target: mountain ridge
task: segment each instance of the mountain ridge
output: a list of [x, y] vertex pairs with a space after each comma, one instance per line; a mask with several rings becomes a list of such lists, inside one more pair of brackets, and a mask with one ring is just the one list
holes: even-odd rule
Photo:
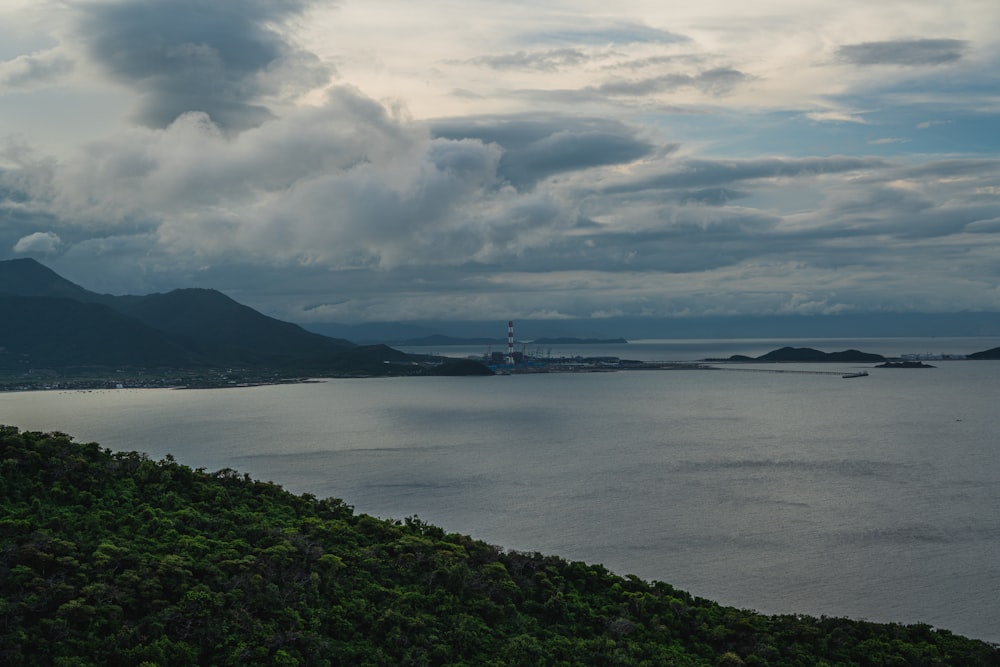
[[108, 300], [115, 299], [110, 295], [101, 295], [86, 289], [64, 278], [46, 266], [30, 258], [15, 259], [0, 261], [0, 294], [25, 297], [43, 297], [68, 298], [76, 301], [108, 304]]
[[17, 315], [0, 319], [0, 368], [19, 370], [35, 368], [63, 369], [96, 366], [215, 368], [234, 366], [318, 374], [378, 374], [410, 373], [410, 356], [381, 344], [366, 346], [304, 330], [301, 326], [269, 317], [211, 288], [189, 288], [138, 296], [97, 294], [65, 279], [32, 258], [0, 261], [0, 303], [6, 312]]

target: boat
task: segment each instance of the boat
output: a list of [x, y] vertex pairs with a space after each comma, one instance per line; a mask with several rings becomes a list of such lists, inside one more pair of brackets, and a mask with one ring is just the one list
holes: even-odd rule
[[866, 371], [857, 372], [844, 374], [843, 373], [842, 378], [846, 379], [851, 378], [866, 377], [870, 374]]

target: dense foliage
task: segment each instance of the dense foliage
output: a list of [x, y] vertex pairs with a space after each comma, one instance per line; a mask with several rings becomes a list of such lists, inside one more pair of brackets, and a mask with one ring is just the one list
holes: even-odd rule
[[0, 429], [0, 664], [21, 665], [457, 665], [1000, 665], [998, 648], [923, 625], [906, 626], [798, 616], [765, 616], [695, 598], [666, 584], [617, 576], [598, 566], [537, 554], [511, 552], [411, 519], [399, 523], [357, 514], [340, 500], [295, 495], [227, 469], [211, 473], [134, 452], [112, 452], [92, 443], [79, 445], [63, 434], [21, 433], [11, 426]]

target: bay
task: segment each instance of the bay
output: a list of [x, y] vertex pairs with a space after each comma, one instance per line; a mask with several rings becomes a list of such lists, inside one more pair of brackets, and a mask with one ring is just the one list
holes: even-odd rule
[[[935, 361], [936, 369], [870, 369], [868, 378], [844, 380], [837, 375], [682, 370], [464, 378], [414, 378], [331, 380], [310, 384], [207, 390], [129, 390], [0, 394], [0, 422], [31, 430], [57, 430], [116, 449], [145, 451], [156, 459], [172, 453], [181, 463], [211, 470], [230, 467], [295, 491], [342, 498], [362, 512], [395, 519], [411, 516], [512, 549], [544, 552], [605, 565], [617, 573], [663, 580], [702, 597], [763, 612], [840, 615], [879, 621], [924, 622], [977, 638], [1000, 642], [1000, 459], [998, 455], [1000, 362]], [[888, 352], [867, 341], [834, 341], [833, 345], [801, 344], [828, 351], [852, 348], [883, 353], [966, 353], [997, 346], [996, 340], [884, 339]], [[661, 346], [681, 346], [687, 359], [744, 354], [773, 350], [772, 341], [667, 342], [628, 345], [634, 359], [669, 360]], [[794, 364], [782, 369], [848, 371], [857, 364]]]

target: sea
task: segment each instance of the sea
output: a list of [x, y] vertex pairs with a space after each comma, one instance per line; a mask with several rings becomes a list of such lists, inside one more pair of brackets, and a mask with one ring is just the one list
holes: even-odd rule
[[[881, 622], [924, 623], [974, 638], [1000, 641], [1000, 362], [934, 358], [927, 369], [878, 369], [869, 364], [715, 364], [717, 370], [686, 369], [468, 377], [331, 379], [299, 384], [200, 390], [136, 389], [0, 393], [0, 422], [27, 430], [58, 431], [117, 450], [139, 450], [158, 460], [168, 454], [192, 468], [231, 468], [298, 493], [341, 498], [361, 513], [399, 520], [412, 517], [513, 550], [539, 552], [602, 565], [619, 574], [658, 580], [719, 603], [768, 613], [842, 616]], [[645, 340], [622, 345], [552, 346], [551, 356], [610, 356], [647, 361], [691, 361], [741, 354], [756, 356], [786, 345], [832, 351], [855, 349], [887, 355], [961, 355], [1000, 346], [999, 338], [880, 338], [860, 339]], [[459, 357], [487, 352], [476, 347], [411, 350]], [[868, 377], [844, 379], [842, 375], [865, 369]]]

